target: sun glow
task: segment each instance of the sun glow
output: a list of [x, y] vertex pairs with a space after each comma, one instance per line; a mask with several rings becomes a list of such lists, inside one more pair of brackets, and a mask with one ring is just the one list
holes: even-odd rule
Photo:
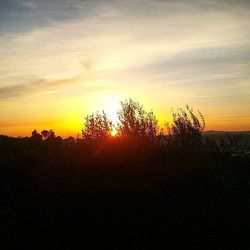
[[[116, 125], [118, 121], [118, 116], [117, 112], [119, 111], [120, 105], [120, 98], [117, 96], [108, 96], [104, 98], [103, 107], [104, 112], [106, 113], [108, 118], [112, 121], [113, 125]], [[116, 131], [114, 129], [112, 132], [112, 135], [115, 135], [116, 133]]]
[[114, 137], [117, 135], [117, 130], [115, 129], [113, 129], [111, 133], [111, 136]]

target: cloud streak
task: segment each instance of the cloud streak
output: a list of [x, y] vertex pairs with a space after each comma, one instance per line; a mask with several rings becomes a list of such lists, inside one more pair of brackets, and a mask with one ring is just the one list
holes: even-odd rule
[[[236, 101], [241, 102], [240, 98], [242, 94], [242, 109], [249, 109], [249, 102], [244, 100], [250, 95], [250, 47], [249, 43], [250, 35], [250, 6], [249, 1], [209, 1], [200, 1], [196, 0], [186, 1], [155, 1], [151, 0], [137, 1], [96, 1], [66, 1], [23, 1], [25, 9], [18, 8], [18, 1], [11, 0], [7, 5], [7, 1], [0, 3], [7, 14], [2, 17], [3, 24], [0, 29], [0, 103], [2, 98], [5, 103], [9, 98], [13, 104], [30, 96], [45, 95], [55, 95], [59, 102], [82, 93], [82, 98], [91, 99], [96, 93], [105, 95], [108, 90], [112, 94], [125, 93], [135, 98], [140, 93], [141, 100], [149, 104], [154, 103], [152, 96], [157, 96], [158, 104], [167, 108], [173, 105], [179, 106], [188, 103], [204, 108], [210, 114], [215, 107], [213, 103], [226, 114], [237, 111], [240, 107], [236, 105]], [[235, 96], [232, 106], [223, 96]], [[191, 97], [200, 96], [199, 103]], [[209, 103], [212, 95], [216, 101]], [[19, 16], [20, 24], [15, 20]]]

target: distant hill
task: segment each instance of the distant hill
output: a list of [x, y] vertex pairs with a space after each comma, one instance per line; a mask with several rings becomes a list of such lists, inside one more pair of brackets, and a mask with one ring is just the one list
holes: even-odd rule
[[242, 155], [242, 154], [246, 155], [250, 155], [250, 131], [219, 131], [209, 130], [211, 131], [207, 131], [203, 132], [203, 136], [204, 138], [208, 138], [212, 140], [217, 142], [220, 145], [227, 145], [234, 154], [238, 155]]
[[204, 131], [203, 133], [204, 135], [215, 134], [250, 134], [250, 131], [221, 131], [211, 130], [207, 130], [209, 131]]

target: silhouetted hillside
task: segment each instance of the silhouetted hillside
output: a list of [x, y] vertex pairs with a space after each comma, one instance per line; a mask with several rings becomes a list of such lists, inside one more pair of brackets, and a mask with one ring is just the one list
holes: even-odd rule
[[226, 150], [231, 152], [232, 155], [240, 155], [246, 157], [250, 157], [250, 132], [248, 131], [239, 131], [235, 132], [235, 131], [231, 132], [219, 131], [206, 131], [203, 133], [203, 137], [208, 138], [214, 141], [218, 146], [219, 144], [221, 148], [227, 149]]

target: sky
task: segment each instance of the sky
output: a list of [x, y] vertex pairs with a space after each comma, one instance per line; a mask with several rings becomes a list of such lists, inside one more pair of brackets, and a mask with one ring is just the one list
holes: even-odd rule
[[229, 131], [250, 130], [250, 0], [244, 0], [87, 0], [0, 0], [0, 134], [19, 136], [31, 135], [31, 130], [54, 129], [56, 133], [63, 136], [76, 135], [81, 132], [85, 115], [104, 109], [111, 120], [116, 121], [116, 114], [120, 101], [129, 98], [139, 101], [147, 109], [153, 109], [161, 125], [166, 121], [171, 121], [171, 109], [183, 108], [187, 103], [195, 110], [199, 109], [204, 115], [206, 122], [206, 130], [224, 130]]

